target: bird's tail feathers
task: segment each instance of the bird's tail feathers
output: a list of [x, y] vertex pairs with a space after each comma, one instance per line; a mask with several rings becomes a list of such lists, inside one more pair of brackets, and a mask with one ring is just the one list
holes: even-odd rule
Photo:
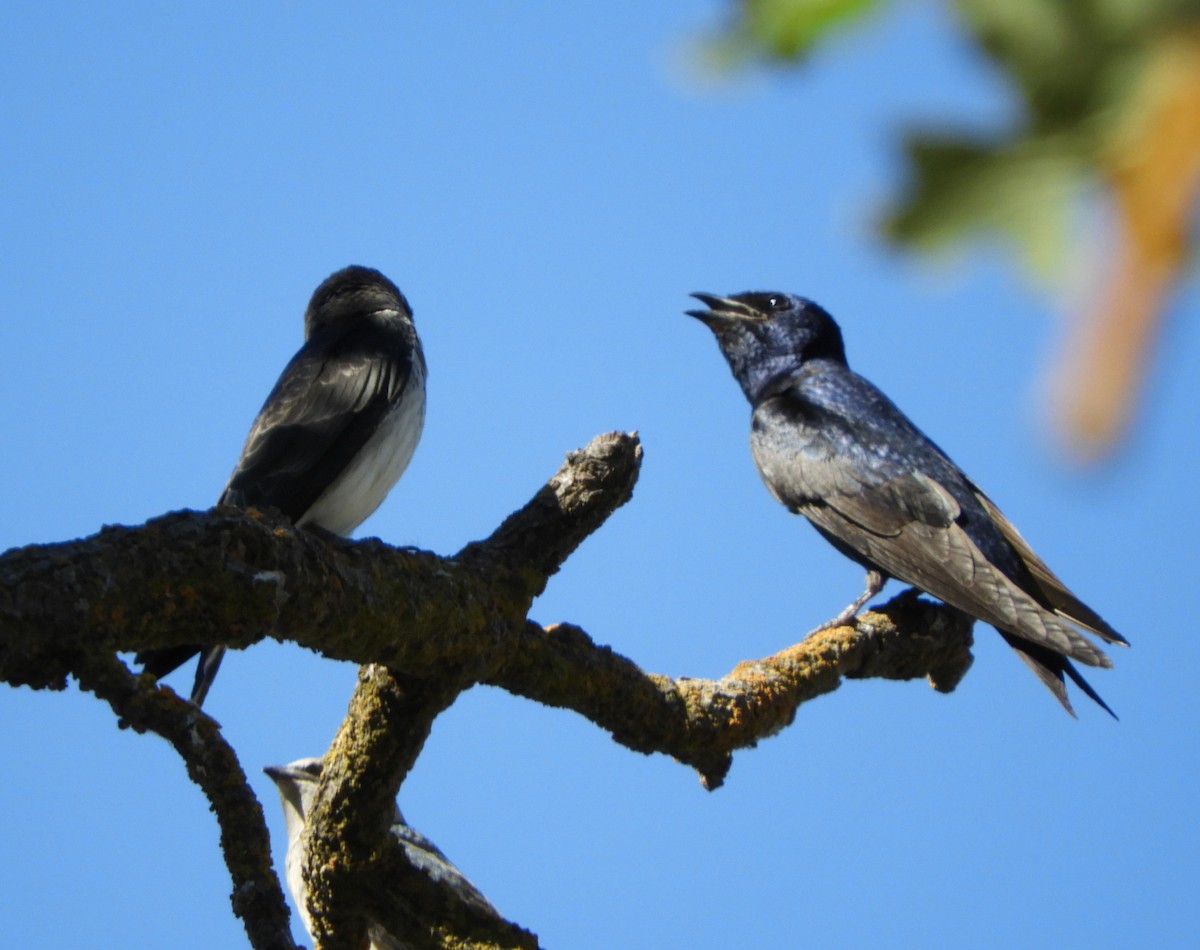
[[135, 662], [141, 664], [145, 673], [149, 673], [157, 678], [162, 678], [176, 669], [201, 652], [203, 648], [198, 645], [186, 645], [182, 646], [138, 651], [135, 657]]
[[1068, 658], [1046, 647], [1019, 638], [1004, 631], [999, 631], [1005, 640], [1054, 695], [1071, 716], [1078, 717], [1067, 695], [1064, 674], [1092, 700], [1114, 718], [1119, 718], [1078, 671]]
[[205, 647], [201, 652], [190, 699], [197, 707], [201, 707], [215, 678], [226, 650], [226, 646], [220, 645]]
[[201, 706], [210, 688], [222, 661], [225, 651], [225, 646], [212, 646], [186, 645], [182, 646], [139, 651], [135, 657], [135, 662], [141, 664], [145, 673], [149, 673], [159, 679], [169, 674], [195, 656], [200, 655], [190, 700], [196, 705]]
[[1070, 661], [1063, 657], [1062, 663], [1063, 669], [1077, 687], [1083, 691], [1089, 698], [1107, 712], [1114, 719], [1119, 721], [1119, 717], [1115, 713], [1084, 678]]

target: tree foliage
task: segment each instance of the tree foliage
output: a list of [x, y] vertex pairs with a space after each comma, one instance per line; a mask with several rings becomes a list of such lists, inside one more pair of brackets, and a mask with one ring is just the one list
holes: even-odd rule
[[[1082, 458], [1094, 457], [1110, 449], [1130, 422], [1154, 338], [1170, 302], [1171, 293], [1194, 257], [1197, 196], [1200, 191], [1200, 2], [1196, 0], [954, 0], [948, 4], [958, 24], [1011, 89], [1017, 107], [1009, 124], [985, 131], [917, 126], [902, 134], [909, 182], [880, 217], [883, 236], [899, 245], [925, 253], [945, 253], [987, 235], [1001, 235], [1016, 252], [1029, 275], [1040, 282], [1059, 282], [1082, 270], [1096, 275], [1096, 288], [1073, 323], [1060, 365], [1055, 370], [1056, 412], [1071, 446]], [[719, 61], [736, 64], [756, 60], [786, 66], [801, 62], [815, 45], [882, 10], [882, 0], [743, 0], [734, 4], [730, 25], [713, 46]], [[1078, 234], [1080, 220], [1109, 222], [1102, 236]], [[1080, 214], [1085, 205], [1099, 205], [1103, 213]]]

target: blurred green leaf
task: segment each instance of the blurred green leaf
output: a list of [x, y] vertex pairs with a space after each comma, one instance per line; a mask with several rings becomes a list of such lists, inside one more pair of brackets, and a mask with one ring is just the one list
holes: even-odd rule
[[906, 144], [912, 184], [884, 215], [884, 232], [894, 241], [925, 250], [960, 245], [987, 232], [1007, 235], [1031, 273], [1043, 282], [1065, 276], [1073, 248], [1069, 226], [1071, 208], [1087, 185], [1104, 181], [1106, 155], [1129, 116], [1132, 100], [1157, 39], [1200, 11], [1198, 0], [954, 0], [955, 9], [981, 48], [1013, 84], [1023, 107], [1011, 126], [987, 138], [908, 132]]
[[1022, 97], [1027, 127], [1037, 133], [1078, 128], [1105, 116], [1129, 86], [1130, 77], [1140, 70], [1142, 59], [1155, 34], [1163, 29], [1165, 13], [1185, 5], [1177, 0], [957, 0], [953, 3], [964, 25], [981, 47], [1014, 84]]
[[885, 232], [894, 240], [928, 251], [961, 248], [967, 239], [983, 231], [1015, 237], [1029, 268], [1042, 279], [1049, 279], [1061, 270], [1065, 260], [1071, 207], [1086, 176], [1076, 144], [1067, 136], [1054, 136], [1011, 143], [992, 144], [957, 136], [923, 136], [910, 138], [906, 145], [913, 176], [910, 190], [883, 222]]
[[[1032, 274], [1045, 281], [1062, 273], [1070, 251], [1069, 212], [1086, 184], [1103, 178], [1105, 153], [1129, 116], [1131, 95], [1145, 69], [1147, 53], [1162, 35], [1200, 17], [1200, 0], [947, 0], [963, 26], [1019, 94], [1021, 109], [1012, 125], [985, 137], [949, 132], [930, 134], [910, 129], [905, 136], [912, 185], [884, 214], [884, 231], [893, 241], [927, 251], [961, 245], [985, 232], [1010, 237]], [[734, 20], [712, 52], [727, 65], [752, 59], [794, 63], [835, 31], [856, 23], [882, 6], [882, 0], [742, 0], [733, 4]]]
[[882, 0], [742, 0], [737, 6], [733, 24], [709, 49], [709, 56], [720, 65], [734, 65], [750, 59], [761, 58], [784, 61], [795, 61], [803, 57], [813, 45], [835, 29], [860, 18], [881, 4]]
[[[1196, 217], [1200, 202], [1200, 0], [945, 0], [980, 51], [1011, 86], [1017, 107], [1011, 121], [987, 132], [947, 129], [905, 132], [909, 185], [884, 213], [881, 227], [891, 242], [926, 252], [958, 251], [983, 236], [1007, 238], [1031, 275], [1044, 282], [1068, 277], [1080, 256], [1097, 253], [1097, 243], [1079, 241], [1070, 224], [1084, 196], [1105, 201], [1113, 212], [1101, 253], [1108, 253], [1093, 308], [1076, 322], [1067, 351], [1079, 355], [1057, 375], [1072, 380], [1060, 398], [1073, 444], [1088, 458], [1109, 450], [1131, 418], [1149, 349], [1173, 286], [1197, 248]], [[755, 59], [790, 64], [802, 58], [814, 44], [882, 5], [878, 0], [740, 0], [722, 46], [727, 63]]]

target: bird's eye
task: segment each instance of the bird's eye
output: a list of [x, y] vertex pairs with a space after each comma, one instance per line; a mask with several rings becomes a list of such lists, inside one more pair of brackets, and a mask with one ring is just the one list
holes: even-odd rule
[[789, 301], [787, 297], [782, 295], [770, 295], [766, 301], [768, 309], [772, 312], [779, 312], [787, 309], [789, 305]]

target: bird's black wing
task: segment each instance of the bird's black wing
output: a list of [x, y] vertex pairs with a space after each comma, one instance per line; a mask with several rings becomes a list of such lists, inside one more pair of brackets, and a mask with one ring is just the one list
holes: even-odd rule
[[[802, 377], [790, 385], [779, 386], [755, 409], [751, 441], [756, 463], [772, 492], [794, 511], [803, 514], [842, 548], [857, 552], [859, 561], [923, 590], [987, 623], [1035, 645], [1094, 666], [1111, 666], [1111, 662], [1096, 646], [1019, 586], [992, 558], [1005, 542], [987, 522], [986, 509], [972, 499], [964, 478], [942, 453], [869, 383], [854, 377], [865, 389], [845, 394], [833, 409], [809, 398]], [[977, 539], [989, 542], [986, 554]]]
[[394, 335], [365, 319], [333, 325], [314, 335], [287, 365], [251, 428], [236, 467], [220, 499], [221, 503], [277, 508], [294, 520], [300, 519], [366, 443], [405, 386], [413, 370], [412, 358], [397, 350]]
[[[218, 503], [276, 508], [297, 522], [369, 439], [414, 371], [411, 359], [423, 359], [415, 349], [411, 358], [396, 346], [395, 330], [377, 322], [388, 318], [376, 315], [332, 325], [314, 335], [286, 366], [250, 430], [239, 460]], [[200, 657], [191, 699], [200, 706], [224, 654], [224, 646], [190, 646], [140, 651], [134, 659], [159, 679], [199, 653]]]

